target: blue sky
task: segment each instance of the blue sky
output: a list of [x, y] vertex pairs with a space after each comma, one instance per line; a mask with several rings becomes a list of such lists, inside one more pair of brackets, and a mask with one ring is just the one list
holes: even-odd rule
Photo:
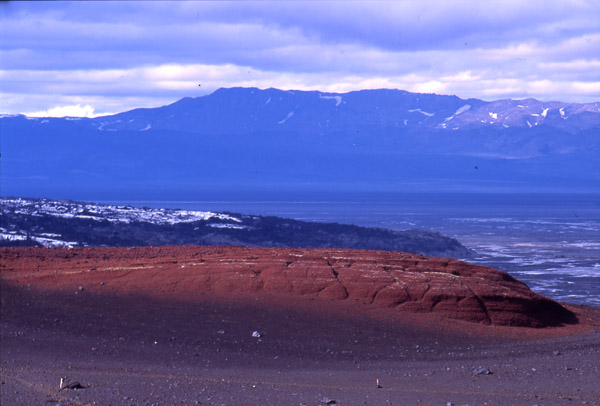
[[342, 92], [372, 88], [395, 88], [418, 92], [448, 94], [492, 100], [504, 98], [529, 98], [578, 102], [600, 102], [600, 3], [596, 0], [503, 0], [409, 0], [394, 2], [311, 1], [163, 2], [154, 1], [108, 2], [0, 2], [0, 113], [43, 116], [96, 116], [141, 107], [161, 106], [187, 96], [203, 96], [221, 87], [238, 86]]

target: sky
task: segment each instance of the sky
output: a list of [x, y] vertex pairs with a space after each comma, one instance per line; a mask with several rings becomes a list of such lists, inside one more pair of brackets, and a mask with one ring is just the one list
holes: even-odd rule
[[0, 113], [36, 116], [100, 116], [142, 107], [159, 107], [185, 97], [204, 96], [219, 88], [234, 86], [339, 92], [378, 88], [395, 88], [415, 92], [445, 94], [488, 100], [532, 98], [584, 103], [600, 101], [600, 2], [596, 0], [490, 0], [310, 1], [286, 1], [193, 1], [171, 2], [150, 1], [4, 2], [0, 3]]

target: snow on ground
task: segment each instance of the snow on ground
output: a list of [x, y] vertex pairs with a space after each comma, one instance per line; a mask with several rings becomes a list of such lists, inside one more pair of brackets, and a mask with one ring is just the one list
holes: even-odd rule
[[[245, 229], [241, 219], [226, 214], [212, 212], [169, 209], [161, 209], [143, 208], [115, 205], [104, 205], [64, 201], [54, 201], [43, 199], [38, 200], [17, 198], [0, 198], [0, 204], [3, 211], [32, 216], [41, 216], [45, 215], [64, 218], [98, 221], [108, 221], [114, 223], [122, 223], [143, 222], [160, 225], [172, 225], [180, 223], [188, 223], [200, 221], [218, 220], [220, 223], [209, 223], [209, 227], [233, 229]], [[61, 240], [61, 234], [49, 233], [41, 233], [29, 234], [21, 230], [8, 230], [0, 227], [0, 240], [19, 241], [33, 240], [44, 246], [69, 247], [76, 247], [79, 243]]]
[[9, 231], [3, 228], [0, 228], [0, 240], [11, 241], [28, 241], [26, 240], [34, 241], [44, 246], [57, 247], [74, 247], [79, 244], [76, 242], [71, 242], [60, 240], [61, 234], [41, 233], [37, 235], [28, 234], [23, 231]]
[[160, 225], [186, 223], [215, 219], [237, 223], [241, 223], [241, 219], [221, 213], [170, 209], [157, 209], [115, 205], [100, 205], [89, 203], [51, 201], [43, 199], [38, 200], [1, 198], [2, 209], [14, 209], [16, 214], [45, 215], [67, 218], [74, 218], [98, 221], [108, 221], [116, 223], [147, 222]]
[[27, 236], [23, 234], [19, 234], [16, 232], [0, 232], [0, 239], [2, 240], [17, 241], [25, 241], [27, 238]]
[[62, 240], [46, 238], [36, 236], [32, 236], [31, 239], [35, 241], [44, 246], [51, 247], [75, 247], [79, 245], [77, 242], [62, 241]]
[[213, 228], [232, 229], [247, 229], [247, 227], [242, 225], [233, 224], [223, 223], [212, 223], [208, 225]]

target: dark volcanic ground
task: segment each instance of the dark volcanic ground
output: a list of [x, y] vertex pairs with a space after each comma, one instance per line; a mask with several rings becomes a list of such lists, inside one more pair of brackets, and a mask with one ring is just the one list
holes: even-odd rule
[[[174, 295], [150, 296], [131, 290], [126, 294], [89, 287], [63, 289], [51, 278], [34, 278], [35, 270], [14, 279], [2, 258], [1, 359], [2, 372], [1, 395], [3, 405], [272, 405], [311, 405], [330, 404], [353, 405], [448, 405], [531, 405], [600, 404], [600, 318], [596, 309], [568, 307], [577, 313], [580, 324], [541, 329], [493, 326], [445, 319], [433, 314], [404, 314], [351, 302], [292, 297], [282, 300], [264, 296], [231, 298], [208, 295], [191, 300]], [[60, 377], [79, 382], [85, 388], [59, 390]], [[102, 288], [119, 284], [107, 274]], [[70, 273], [68, 277], [77, 280], [79, 273]]]

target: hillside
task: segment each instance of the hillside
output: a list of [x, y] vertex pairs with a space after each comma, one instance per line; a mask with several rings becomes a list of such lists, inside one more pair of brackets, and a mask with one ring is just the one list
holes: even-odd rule
[[156, 209], [43, 199], [1, 198], [0, 203], [2, 210], [0, 221], [0, 246], [31, 246], [35, 245], [73, 247], [173, 245], [237, 245], [262, 247], [347, 248], [403, 251], [438, 256], [467, 257], [472, 253], [456, 240], [435, 232], [420, 230], [395, 231], [384, 229], [332, 223], [315, 223], [282, 218], [239, 214], [165, 209]]

